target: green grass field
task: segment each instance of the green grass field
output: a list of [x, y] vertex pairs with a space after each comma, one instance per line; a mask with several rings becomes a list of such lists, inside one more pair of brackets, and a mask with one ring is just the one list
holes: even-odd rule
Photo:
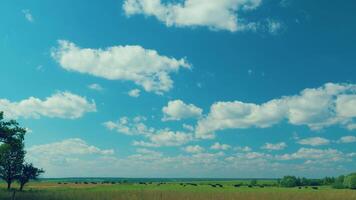
[[[337, 190], [326, 186], [320, 187], [316, 190], [309, 187], [300, 189], [299, 188], [257, 187], [250, 188], [246, 186], [234, 187], [234, 184], [242, 183], [244, 181], [216, 181], [212, 182], [204, 181], [200, 182], [193, 182], [198, 186], [188, 185], [185, 186], [179, 183], [170, 183], [158, 185], [158, 183], [154, 183], [145, 185], [132, 183], [118, 184], [94, 184], [90, 183], [86, 184], [77, 184], [71, 183], [63, 184], [59, 184], [55, 182], [34, 182], [29, 184], [24, 192], [17, 192], [15, 196], [17, 200], [356, 200], [356, 190]], [[0, 184], [0, 200], [10, 200], [13, 192], [6, 192], [4, 184]], [[213, 187], [208, 184], [220, 184], [224, 187]], [[259, 181], [259, 184], [268, 184], [272, 181]]]

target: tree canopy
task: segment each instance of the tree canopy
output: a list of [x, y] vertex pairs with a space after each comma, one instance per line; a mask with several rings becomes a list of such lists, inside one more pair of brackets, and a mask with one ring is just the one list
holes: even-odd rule
[[20, 184], [20, 191], [23, 187], [30, 179], [36, 179], [40, 174], [44, 172], [42, 169], [35, 168], [32, 164], [25, 163], [25, 158], [24, 141], [25, 137], [26, 129], [21, 127], [17, 121], [13, 120], [8, 120], [8, 121], [4, 119], [4, 113], [0, 111], [0, 178], [4, 180], [7, 184], [7, 188], [10, 189], [12, 184], [16, 179]]

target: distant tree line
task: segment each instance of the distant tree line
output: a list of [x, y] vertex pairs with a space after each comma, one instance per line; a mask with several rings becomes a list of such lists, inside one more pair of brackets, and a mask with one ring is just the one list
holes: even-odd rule
[[292, 176], [285, 176], [281, 179], [278, 182], [281, 187], [290, 187], [311, 186], [318, 186], [327, 185], [331, 186], [336, 189], [343, 189], [347, 188], [352, 189], [356, 189], [356, 173], [353, 173], [345, 176], [344, 175], [334, 178], [336, 177], [326, 177], [322, 179], [310, 179], [302, 177], [303, 178]]
[[44, 173], [45, 170], [34, 167], [33, 164], [25, 162], [25, 156], [26, 152], [24, 149], [24, 141], [26, 129], [19, 126], [19, 123], [14, 120], [5, 121], [4, 117], [4, 113], [0, 111], [0, 179], [4, 180], [7, 184], [7, 189], [10, 190], [13, 182], [17, 181], [20, 187], [19, 190], [21, 191], [27, 182], [28, 183], [31, 179], [36, 179], [40, 174]]

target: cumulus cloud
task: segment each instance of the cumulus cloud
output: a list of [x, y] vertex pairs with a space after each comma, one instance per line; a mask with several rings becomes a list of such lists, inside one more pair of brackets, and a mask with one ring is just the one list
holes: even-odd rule
[[63, 40], [58, 41], [59, 46], [52, 49], [52, 56], [59, 64], [65, 70], [78, 72], [104, 78], [110, 80], [116, 80], [131, 81], [138, 85], [143, 87], [145, 91], [161, 94], [168, 91], [173, 88], [173, 81], [171, 78], [170, 74], [178, 71], [182, 68], [190, 68], [190, 64], [184, 59], [177, 59], [159, 55], [157, 51], [144, 48], [140, 46], [115, 46], [104, 49], [98, 49], [82, 48], [69, 41]]
[[249, 152], [252, 151], [252, 148], [248, 146], [238, 146], [234, 148], [234, 150], [239, 151], [245, 152]]
[[22, 100], [18, 102], [12, 102], [7, 99], [0, 99], [0, 110], [4, 111], [5, 117], [10, 118], [16, 119], [21, 117], [26, 118], [38, 118], [42, 117], [74, 119], [82, 117], [85, 113], [90, 112], [96, 112], [96, 105], [94, 101], [89, 101], [85, 98], [69, 92], [58, 92], [53, 95], [43, 100], [35, 97], [29, 97], [28, 99]]
[[[121, 156], [115, 155], [113, 149], [103, 149], [89, 144], [81, 139], [74, 138], [52, 143], [33, 146], [29, 148], [26, 160], [32, 162], [37, 166], [45, 168], [47, 177], [71, 177], [75, 176], [84, 177], [93, 176], [102, 177], [106, 176], [127, 177], [140, 177], [144, 176], [153, 177], [171, 177], [173, 173], [175, 177], [197, 176], [202, 177], [260, 177], [264, 174], [269, 174], [273, 177], [279, 177], [292, 171], [294, 175], [316, 175], [320, 176], [341, 174], [338, 166], [342, 163], [353, 161], [355, 157], [355, 153], [346, 153], [333, 149], [313, 149], [301, 148], [295, 153], [279, 155], [274, 156], [270, 154], [258, 152], [240, 152], [232, 154], [221, 152], [211, 153], [205, 152], [171, 155], [166, 155], [161, 152], [145, 148], [136, 149], [135, 153], [125, 156]], [[295, 160], [292, 162], [287, 162], [290, 160]]]
[[132, 121], [127, 117], [121, 117], [117, 122], [109, 121], [102, 124], [108, 129], [122, 134], [131, 135], [140, 135], [148, 139], [148, 141], [134, 141], [132, 145], [138, 146], [149, 147], [172, 146], [179, 146], [187, 143], [193, 140], [193, 135], [189, 133], [178, 131], [174, 131], [167, 129], [157, 129], [150, 127], [145, 124], [146, 118], [142, 117], [135, 117]]
[[222, 144], [218, 142], [217, 142], [213, 144], [210, 148], [214, 150], [227, 150], [231, 148], [231, 146], [227, 144]]
[[163, 107], [162, 110], [164, 116], [162, 120], [164, 121], [175, 120], [179, 120], [189, 118], [197, 118], [201, 116], [202, 114], [202, 109], [192, 104], [185, 104], [183, 101], [179, 100], [175, 100], [173, 101], [169, 101], [167, 106]]
[[262, 149], [271, 150], [282, 150], [286, 148], [287, 146], [288, 145], [284, 142], [279, 142], [281, 143], [272, 144], [274, 143], [267, 143], [261, 147]]
[[342, 152], [338, 150], [334, 149], [324, 149], [304, 148], [300, 148], [297, 152], [290, 154], [285, 154], [278, 156], [277, 155], [277, 159], [286, 160], [292, 160], [301, 159], [306, 160], [308, 163], [312, 160], [316, 160], [320, 162], [333, 162], [345, 160], [347, 156]]
[[345, 136], [341, 137], [338, 141], [338, 143], [355, 143], [356, 141], [356, 136]]
[[93, 154], [110, 155], [114, 154], [114, 150], [111, 149], [103, 150], [97, 147], [87, 144], [84, 140], [77, 138], [71, 138], [62, 141], [48, 144], [40, 145], [35, 145], [27, 149], [28, 154], [31, 155], [36, 154], [40, 154], [44, 156], [50, 156], [59, 155], [63, 156], [70, 155], [78, 155]]
[[101, 91], [103, 90], [103, 87], [99, 84], [94, 83], [89, 85], [88, 84], [88, 88], [92, 90]]
[[191, 134], [186, 134], [188, 133], [182, 132], [176, 131], [176, 132], [169, 130], [161, 130], [156, 133], [152, 135], [149, 136], [150, 143], [154, 144], [158, 146], [180, 146], [189, 142], [193, 140], [193, 138]]
[[[60, 141], [46, 144], [30, 146], [27, 150], [26, 160], [35, 164], [35, 165], [46, 169], [46, 176], [50, 177], [69, 176], [89, 176], [100, 171], [100, 167], [99, 163], [107, 162], [107, 158], [112, 157], [115, 153], [113, 149], [103, 149], [89, 144], [85, 141], [79, 138], [71, 138]], [[93, 170], [90, 174], [87, 172]]]
[[160, 152], [147, 149], [143, 148], [141, 148], [136, 150], [137, 154], [132, 155], [127, 158], [132, 160], [147, 161], [151, 161], [156, 160], [160, 158], [162, 158], [163, 154]]
[[138, 89], [132, 89], [134, 90], [130, 90], [128, 93], [129, 96], [134, 97], [136, 98], [140, 96], [140, 92], [142, 92]]
[[281, 98], [271, 100], [263, 104], [245, 103], [240, 101], [226, 102], [217, 102], [212, 105], [210, 109], [210, 113], [204, 118], [199, 120], [196, 129], [197, 138], [214, 138], [214, 131], [229, 129], [257, 127], [262, 128], [270, 127], [286, 119], [290, 124], [297, 125], [306, 125], [313, 130], [317, 130], [334, 125], [339, 125], [346, 128], [352, 129], [356, 115], [356, 85], [352, 84], [340, 84], [328, 83], [323, 86], [318, 88], [304, 89], [299, 95], [291, 96], [285, 96]]
[[326, 145], [330, 143], [330, 140], [326, 139], [327, 138], [317, 137], [312, 137], [308, 138], [302, 139], [297, 142], [298, 143], [302, 145], [319, 146]]
[[184, 147], [183, 149], [185, 152], [195, 154], [200, 153], [204, 151], [204, 148], [198, 145], [192, 145], [190, 146]]
[[127, 16], [142, 14], [148, 16], [154, 16], [160, 21], [166, 24], [166, 26], [187, 27], [193, 27], [197, 26], [208, 27], [213, 30], [226, 30], [231, 32], [249, 30], [255, 30], [257, 24], [248, 21], [240, 17], [240, 14], [258, 8], [261, 4], [262, 0], [232, 0], [216, 1], [194, 0], [185, 0], [181, 3], [176, 3], [170, 2], [164, 3], [160, 0], [124, 0], [123, 9]]
[[146, 126], [144, 122], [147, 120], [146, 118], [141, 116], [137, 116], [132, 120], [127, 117], [122, 117], [117, 121], [108, 121], [103, 123], [103, 124], [107, 129], [118, 132], [119, 133], [129, 135], [150, 135], [154, 133], [156, 129]]

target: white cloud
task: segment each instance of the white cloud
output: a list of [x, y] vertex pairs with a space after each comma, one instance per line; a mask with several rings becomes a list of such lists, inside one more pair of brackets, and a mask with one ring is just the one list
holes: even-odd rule
[[137, 149], [137, 154], [132, 155], [127, 158], [133, 160], [146, 161], [151, 161], [156, 160], [162, 158], [163, 154], [160, 152], [155, 151], [143, 148], [139, 149]]
[[71, 138], [62, 141], [48, 144], [40, 145], [35, 145], [27, 149], [28, 154], [31, 155], [35, 154], [39, 154], [45, 157], [51, 157], [55, 155], [58, 156], [58, 155], [62, 156], [73, 155], [80, 155], [93, 154], [110, 155], [114, 154], [114, 150], [111, 149], [103, 150], [97, 147], [89, 145], [83, 140], [78, 138]]
[[208, 27], [213, 30], [225, 30], [233, 32], [237, 31], [252, 30], [256, 30], [256, 23], [249, 22], [239, 16], [244, 12], [253, 10], [261, 5], [262, 0], [229, 0], [217, 1], [195, 0], [185, 0], [181, 3], [175, 3], [171, 2], [163, 3], [159, 0], [124, 0], [123, 9], [127, 16], [142, 14], [148, 16], [154, 16], [160, 21], [166, 24], [166, 26], [187, 27], [203, 26]]
[[299, 140], [297, 143], [304, 145], [317, 146], [326, 145], [330, 143], [330, 140], [326, 139], [327, 138], [315, 137], [310, 137], [312, 138], [307, 138]]
[[142, 117], [137, 117], [132, 120], [126, 117], [121, 117], [117, 122], [109, 121], [102, 124], [108, 129], [115, 131], [122, 134], [131, 135], [139, 135], [143, 136], [149, 140], [147, 141], [134, 141], [133, 144], [135, 146], [152, 147], [169, 146], [179, 146], [187, 143], [193, 140], [193, 135], [188, 133], [177, 131], [172, 131], [168, 129], [156, 129], [145, 125], [146, 118]]
[[191, 125], [185, 124], [181, 125], [183, 126], [183, 128], [189, 131], [193, 132], [194, 131], [194, 127]]
[[237, 151], [248, 152], [252, 151], [252, 148], [248, 146], [237, 146], [239, 147], [236, 147], [233, 149]]
[[273, 143], [267, 143], [261, 147], [262, 149], [271, 150], [282, 150], [286, 148], [287, 146], [288, 145], [284, 142], [280, 142], [282, 143], [271, 144]]
[[184, 59], [177, 59], [159, 55], [157, 51], [146, 49], [140, 46], [115, 46], [104, 49], [99, 49], [81, 48], [71, 42], [63, 40], [58, 40], [59, 47], [52, 50], [52, 57], [59, 63], [61, 67], [67, 70], [91, 75], [104, 78], [110, 80], [118, 80], [131, 81], [138, 85], [143, 87], [146, 91], [161, 94], [168, 91], [173, 88], [173, 81], [170, 76], [171, 73], [178, 72], [180, 68], [190, 68], [190, 64]]
[[150, 142], [159, 146], [179, 146], [187, 143], [191, 141], [192, 141], [193, 138], [191, 134], [189, 134], [182, 132], [176, 132], [168, 130], [161, 130], [154, 134], [149, 137]]
[[272, 100], [262, 104], [246, 103], [238, 101], [230, 102], [217, 102], [212, 105], [210, 109], [210, 113], [204, 118], [199, 120], [196, 129], [197, 138], [214, 138], [214, 131], [229, 129], [257, 127], [262, 128], [270, 127], [286, 119], [290, 124], [297, 125], [306, 125], [313, 130], [317, 130], [334, 125], [339, 125], [351, 129], [356, 115], [356, 85], [350, 84], [338, 84], [328, 83], [321, 87], [314, 89], [305, 89], [299, 95], [291, 96], [285, 96], [281, 98]]
[[192, 104], [185, 104], [183, 101], [179, 100], [175, 100], [173, 101], [169, 101], [167, 106], [163, 107], [162, 110], [164, 116], [162, 120], [164, 121], [175, 120], [179, 120], [189, 118], [197, 118], [201, 116], [202, 114], [202, 109]]
[[351, 123], [353, 124], [348, 124], [347, 127], [348, 130], [353, 131], [351, 130], [356, 130], [356, 123]]
[[152, 142], [140, 141], [135, 141], [131, 144], [134, 146], [145, 147], [159, 147], [159, 146], [158, 144], [150, 143]]
[[56, 142], [47, 144], [37, 145], [32, 146], [27, 149], [26, 161], [34, 163], [36, 167], [37, 166], [45, 169], [46, 171], [45, 176], [49, 177], [78, 176], [89, 176], [94, 174], [92, 173], [100, 173], [101, 164], [106, 165], [108, 161], [106, 158], [112, 157], [114, 153], [115, 153], [113, 149], [101, 149], [98, 147], [89, 144], [83, 140], [78, 138], [71, 138]]
[[316, 160], [320, 162], [335, 162], [340, 161], [345, 159], [345, 154], [335, 149], [322, 149], [304, 148], [300, 148], [297, 152], [290, 154], [285, 154], [278, 156], [277, 155], [277, 159], [286, 160], [294, 160], [298, 159], [309, 160]]
[[127, 117], [121, 117], [117, 122], [111, 121], [104, 122], [103, 124], [107, 129], [115, 131], [122, 134], [131, 135], [150, 135], [154, 133], [156, 129], [147, 126], [143, 123], [147, 120], [145, 117], [138, 116], [131, 120]]
[[103, 87], [101, 85], [94, 83], [89, 85], [88, 84], [88, 88], [92, 90], [101, 91], [103, 90]]
[[[268, 174], [272, 177], [280, 177], [292, 171], [294, 175], [322, 176], [329, 175], [338, 175], [343, 169], [340, 170], [339, 166], [346, 163], [353, 164], [355, 162], [350, 163], [355, 157], [355, 153], [346, 153], [333, 149], [307, 149], [303, 148], [294, 153], [274, 156], [270, 154], [258, 152], [239, 152], [235, 154], [227, 154], [223, 152], [209, 153], [203, 152], [197, 153], [172, 155], [168, 156], [161, 152], [143, 148], [136, 149], [135, 153], [125, 156], [121, 156], [115, 155], [113, 149], [103, 149], [88, 144], [84, 141], [80, 139], [70, 139], [43, 145], [36, 145], [29, 148], [26, 160], [32, 162], [37, 166], [46, 169], [45, 177], [86, 177], [90, 176], [103, 177], [179, 177], [242, 177], [247, 178], [256, 177], [260, 177], [264, 174]], [[292, 162], [288, 162], [288, 160], [296, 160]]]
[[140, 92], [142, 92], [138, 89], [132, 89], [134, 90], [130, 90], [128, 93], [129, 96], [134, 97], [136, 98], [140, 96]]
[[345, 136], [341, 137], [338, 141], [338, 143], [355, 143], [356, 141], [356, 136]]
[[42, 117], [59, 118], [65, 118], [74, 119], [82, 117], [85, 113], [90, 112], [96, 112], [96, 105], [94, 101], [90, 102], [85, 98], [69, 92], [59, 92], [43, 100], [33, 97], [17, 102], [12, 102], [7, 99], [0, 99], [0, 110], [4, 111], [5, 117], [10, 118], [16, 119], [20, 117], [27, 118], [38, 118]]
[[26, 9], [25, 9], [23, 10], [22, 11], [22, 12], [24, 15], [27, 21], [33, 23], [34, 21], [33, 15], [31, 14], [30, 10]]
[[185, 152], [195, 154], [200, 153], [204, 151], [204, 148], [198, 145], [192, 145], [190, 146], [184, 147], [183, 149]]
[[214, 143], [210, 148], [216, 150], [227, 150], [231, 148], [231, 146], [226, 144], [221, 144], [218, 142]]
[[268, 32], [274, 35], [278, 33], [281, 30], [282, 26], [281, 22], [280, 22], [276, 20], [268, 19], [267, 22], [267, 28]]

